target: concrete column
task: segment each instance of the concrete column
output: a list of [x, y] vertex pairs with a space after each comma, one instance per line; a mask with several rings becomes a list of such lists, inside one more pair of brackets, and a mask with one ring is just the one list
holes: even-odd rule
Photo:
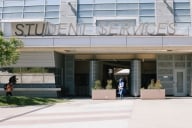
[[131, 63], [131, 94], [134, 96], [139, 96], [140, 94], [141, 80], [141, 61], [139, 60], [132, 60]]
[[174, 13], [173, 4], [173, 0], [157, 0], [156, 3], [156, 15], [157, 19], [156, 17], [157, 24], [162, 23], [174, 23]]
[[91, 95], [91, 90], [94, 84], [94, 81], [97, 80], [101, 80], [100, 70], [101, 66], [99, 61], [91, 60], [90, 63], [90, 67], [89, 80], [89, 84], [90, 90], [89, 94]]
[[59, 33], [62, 35], [66, 35], [64, 34], [69, 35], [67, 34], [75, 35], [75, 32], [74, 32], [72, 31], [74, 30], [69, 30], [70, 26], [72, 28], [70, 29], [74, 28], [72, 29], [76, 30], [77, 18], [77, 0], [61, 0], [60, 15], [60, 20]]
[[74, 84], [75, 78], [75, 68], [74, 70], [75, 66], [75, 62], [74, 57], [73, 55], [65, 55], [65, 62], [64, 77], [65, 79], [64, 80], [65, 86], [68, 92], [67, 91], [67, 95], [75, 95], [75, 82]]

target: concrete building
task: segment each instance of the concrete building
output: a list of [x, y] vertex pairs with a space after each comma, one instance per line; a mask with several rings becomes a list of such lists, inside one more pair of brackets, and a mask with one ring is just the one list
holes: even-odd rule
[[[1, 67], [0, 77], [1, 87], [12, 74], [16, 75], [19, 79], [16, 87], [23, 88], [53, 88], [57, 87], [62, 89], [58, 96], [63, 96], [67, 95], [74, 96], [90, 96], [93, 82], [98, 79], [102, 81], [104, 88], [106, 79], [112, 79], [117, 80], [119, 76], [113, 75], [120, 69], [130, 69], [130, 74], [126, 75], [129, 88], [129, 96], [139, 96], [139, 90], [143, 87], [147, 88], [148, 82], [152, 79], [159, 79], [166, 91], [166, 95], [175, 96], [190, 96], [192, 93], [191, 85], [192, 73], [192, 32], [191, 28], [192, 22], [192, 4], [190, 0], [32, 0], [0, 0], [0, 11], [1, 29], [4, 33], [5, 37], [16, 36], [24, 41], [24, 47], [21, 51], [21, 56], [17, 63], [8, 67]], [[16, 95], [56, 96], [58, 95], [55, 91], [31, 92], [15, 92]]]

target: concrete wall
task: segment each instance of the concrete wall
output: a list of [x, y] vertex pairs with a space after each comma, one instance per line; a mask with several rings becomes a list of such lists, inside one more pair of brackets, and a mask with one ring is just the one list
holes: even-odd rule
[[[42, 47], [49, 48], [58, 47], [62, 48], [67, 47], [81, 47], [79, 48], [88, 47], [93, 47], [91, 48], [98, 47], [136, 47], [140, 46], [145, 47], [156, 47], [175, 46], [192, 46], [191, 39], [192, 41], [192, 37], [178, 36], [117, 36], [91, 36], [93, 37], [87, 36], [63, 36], [61, 37], [28, 37], [24, 37], [20, 38], [24, 43], [24, 47], [28, 48], [33, 47]], [[38, 54], [42, 54], [37, 52], [32, 54]], [[51, 54], [49, 51], [49, 56], [51, 56]]]
[[36, 52], [21, 52], [20, 58], [19, 59], [16, 64], [11, 65], [10, 67], [55, 67], [54, 56], [54, 52], [40, 52], [34, 51]]
[[70, 24], [72, 23], [74, 27], [76, 26], [77, 22], [77, 0], [66, 0], [68, 1], [64, 0], [61, 0], [60, 15], [60, 23], [62, 24], [61, 27], [66, 28], [66, 26], [64, 25]]
[[174, 23], [174, 15], [173, 4], [173, 0], [156, 0], [156, 14], [157, 18], [156, 19], [157, 23]]

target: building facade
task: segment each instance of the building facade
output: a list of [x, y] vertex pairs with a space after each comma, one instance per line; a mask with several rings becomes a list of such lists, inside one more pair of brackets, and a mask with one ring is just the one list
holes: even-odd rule
[[[17, 75], [18, 81], [15, 87], [24, 88], [62, 88], [62, 92], [15, 92], [16, 95], [44, 96], [48, 97], [53, 96], [90, 96], [92, 87], [95, 80], [101, 80], [104, 88], [108, 79], [114, 79], [113, 85], [115, 89], [119, 77], [126, 77], [129, 90], [127, 95], [132, 96], [140, 96], [139, 88], [147, 88], [150, 80], [153, 79], [160, 80], [166, 91], [166, 95], [175, 96], [192, 96], [192, 90], [191, 84], [192, 76], [192, 31], [191, 27], [192, 23], [192, 4], [190, 0], [96, 0], [4, 0], [0, 0], [0, 13], [1, 31], [3, 31], [5, 38], [15, 36], [24, 42], [24, 48], [22, 48], [20, 58], [17, 63], [6, 67], [1, 67], [0, 78], [1, 87], [6, 82], [11, 75]], [[121, 69], [130, 69], [130, 73], [125, 75], [118, 75], [115, 73]]]

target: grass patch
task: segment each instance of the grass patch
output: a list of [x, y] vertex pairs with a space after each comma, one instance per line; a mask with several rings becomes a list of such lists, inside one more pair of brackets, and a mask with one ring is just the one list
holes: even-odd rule
[[8, 97], [4, 96], [0, 96], [0, 106], [20, 106], [35, 105], [39, 105], [52, 104], [60, 102], [64, 102], [66, 101], [65, 99], [51, 98], [46, 98], [34, 97], [18, 96], [14, 96]]

